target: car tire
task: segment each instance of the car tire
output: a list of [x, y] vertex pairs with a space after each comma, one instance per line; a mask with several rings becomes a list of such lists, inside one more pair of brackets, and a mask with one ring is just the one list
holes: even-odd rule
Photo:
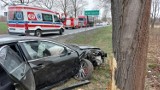
[[93, 71], [94, 69], [93, 65], [89, 60], [85, 59], [84, 59], [80, 62], [81, 66], [80, 64], [80, 68], [79, 72], [73, 77], [77, 80], [80, 80], [81, 81], [90, 79], [92, 76]]
[[59, 31], [59, 35], [62, 35], [63, 34], [63, 30], [61, 28]]
[[35, 36], [40, 37], [42, 37], [42, 31], [40, 30], [36, 30], [35, 32]]
[[64, 32], [64, 29], [62, 29], [62, 32]]

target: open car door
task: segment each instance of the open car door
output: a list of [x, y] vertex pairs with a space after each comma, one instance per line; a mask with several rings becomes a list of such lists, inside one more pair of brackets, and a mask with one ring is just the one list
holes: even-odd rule
[[0, 49], [0, 64], [7, 73], [12, 81], [13, 81], [15, 86], [16, 90], [35, 90], [35, 83], [33, 74], [31, 69], [27, 62], [22, 60], [18, 54], [12, 50], [9, 46], [5, 45], [7, 46], [2, 46]]

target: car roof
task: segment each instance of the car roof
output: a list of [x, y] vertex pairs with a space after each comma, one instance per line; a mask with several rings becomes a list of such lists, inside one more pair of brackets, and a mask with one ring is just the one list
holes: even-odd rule
[[28, 36], [21, 36], [7, 35], [0, 35], [0, 46], [2, 44], [11, 43], [18, 42], [18, 41], [31, 40], [38, 40], [43, 38], [34, 37]]

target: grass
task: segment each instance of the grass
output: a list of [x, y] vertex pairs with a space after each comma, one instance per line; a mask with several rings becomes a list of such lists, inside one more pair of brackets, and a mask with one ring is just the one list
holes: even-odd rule
[[6, 22], [0, 22], [0, 34], [8, 33], [7, 32], [7, 26]]
[[155, 29], [150, 29], [149, 38], [149, 45], [148, 49], [147, 62], [147, 71], [148, 71], [150, 72], [147, 72], [146, 81], [146, 87], [147, 89], [145, 90], [160, 90], [160, 28], [153, 28]]
[[94, 46], [99, 47], [103, 50], [109, 54], [109, 56], [111, 55], [112, 51], [112, 40], [111, 42], [112, 38], [112, 28], [111, 26], [109, 27], [99, 28], [99, 29], [94, 31], [90, 33], [84, 33], [76, 35], [77, 36], [72, 39], [66, 41], [66, 43], [73, 43], [86, 45], [90, 45]]
[[[112, 27], [110, 26], [111, 27], [106, 27], [100, 28], [97, 30], [90, 32], [78, 34], [76, 35], [71, 39], [64, 41], [67, 43], [71, 43], [87, 45], [95, 46], [100, 48], [104, 51], [107, 52], [108, 56], [106, 59], [106, 63], [103, 66], [95, 68], [94, 72], [93, 73], [92, 79], [90, 80], [91, 82], [90, 84], [82, 86], [83, 87], [76, 88], [76, 90], [106, 90], [108, 82], [110, 81], [110, 75], [109, 64], [108, 66], [107, 62], [110, 58], [111, 61], [112, 53]], [[73, 79], [68, 82], [64, 84], [66, 85], [63, 86], [67, 86], [71, 84], [72, 83], [78, 82], [77, 81]], [[52, 89], [55, 90], [56, 90], [56, 88]]]

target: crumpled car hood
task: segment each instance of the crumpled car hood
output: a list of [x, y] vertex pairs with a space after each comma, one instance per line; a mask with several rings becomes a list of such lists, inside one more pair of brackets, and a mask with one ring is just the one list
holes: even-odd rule
[[68, 45], [71, 47], [71, 48], [83, 50], [88, 49], [99, 49], [101, 48], [93, 47], [95, 46], [83, 45], [71, 44]]
[[94, 50], [92, 49], [96, 50], [94, 49], [98, 50], [102, 50], [101, 49], [93, 46], [86, 45], [82, 45], [72, 44], [68, 44], [70, 45], [66, 45], [73, 50], [78, 51], [76, 52], [80, 55], [83, 55], [81, 54], [87, 51]]
[[93, 49], [97, 47], [89, 46], [79, 46], [80, 49]]

